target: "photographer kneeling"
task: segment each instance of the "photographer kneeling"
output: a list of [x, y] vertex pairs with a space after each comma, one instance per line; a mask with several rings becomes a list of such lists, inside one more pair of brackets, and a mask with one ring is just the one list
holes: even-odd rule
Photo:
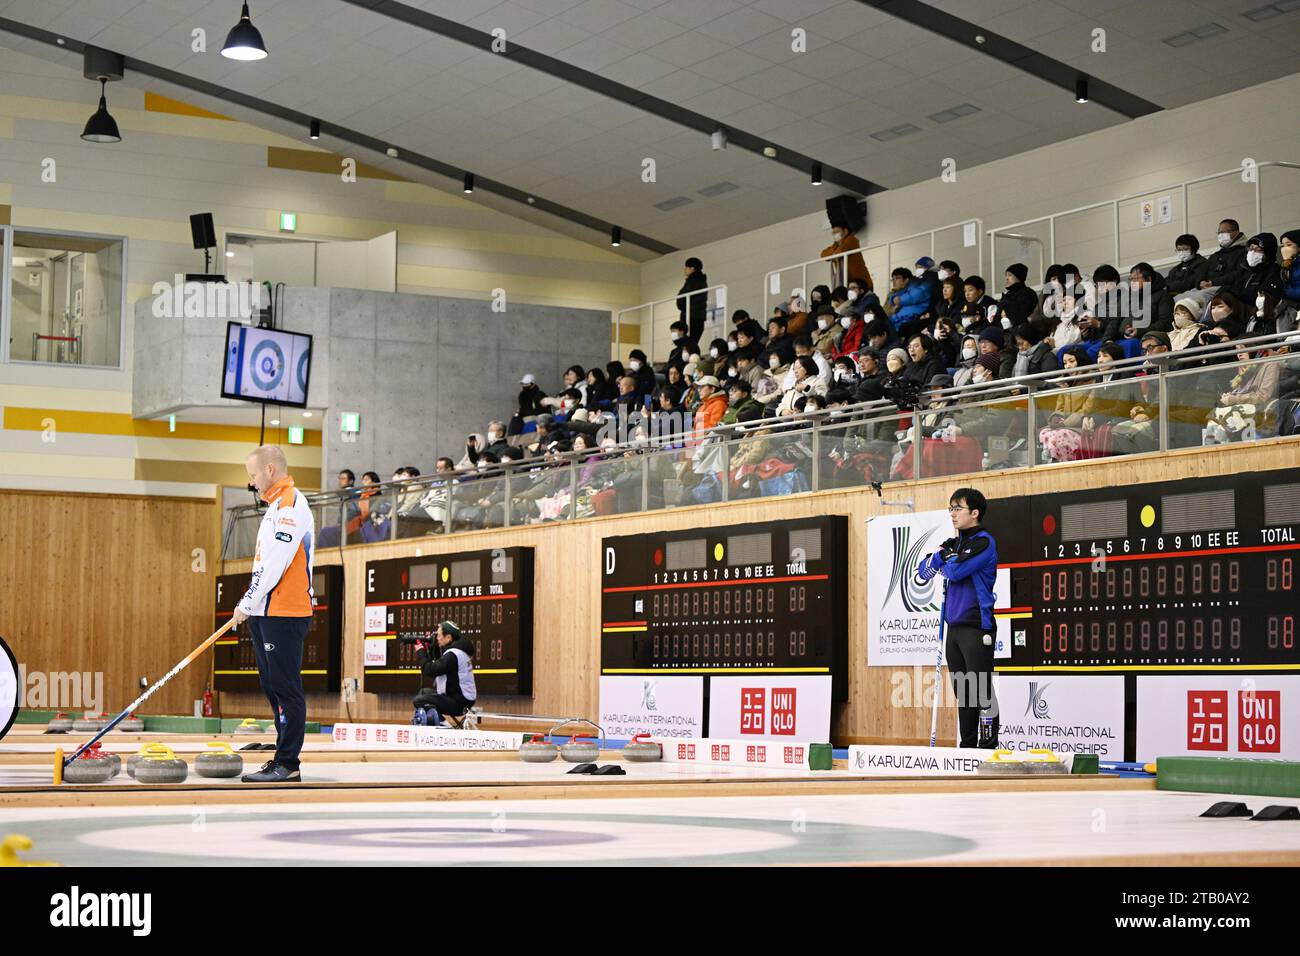
[[434, 636], [439, 652], [437, 656], [430, 656], [427, 641], [415, 640], [417, 662], [420, 666], [423, 679], [434, 679], [433, 689], [423, 685], [413, 700], [415, 711], [412, 724], [438, 726], [445, 716], [452, 727], [461, 727], [464, 716], [476, 701], [476, 688], [472, 660], [475, 650], [473, 642], [467, 638], [462, 638], [458, 627], [450, 621], [443, 621]]

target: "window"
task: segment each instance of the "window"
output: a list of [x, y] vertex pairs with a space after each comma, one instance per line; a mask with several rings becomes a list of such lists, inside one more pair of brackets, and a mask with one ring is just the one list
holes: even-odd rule
[[39, 232], [14, 228], [11, 233], [7, 295], [8, 337], [7, 361], [118, 368], [122, 360], [124, 242], [121, 238]]

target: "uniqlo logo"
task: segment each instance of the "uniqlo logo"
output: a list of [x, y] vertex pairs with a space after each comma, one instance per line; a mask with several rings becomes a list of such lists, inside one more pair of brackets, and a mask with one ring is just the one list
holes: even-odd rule
[[677, 755], [679, 760], [686, 759], [686, 755], [687, 751], [686, 744], [680, 743], [678, 747], [678, 753]]
[[717, 744], [712, 744], [710, 750], [711, 760], [716, 761], [721, 758], [721, 747]]
[[730, 745], [722, 745], [720, 759], [724, 762], [730, 762]]
[[740, 698], [740, 733], [745, 734], [764, 734], [766, 730], [765, 716], [766, 688], [742, 688]]
[[695, 760], [695, 745], [682, 743], [678, 746], [678, 760]]
[[340, 726], [335, 726], [333, 733], [333, 739], [336, 741], [346, 740], [347, 736], [347, 730]]
[[794, 749], [795, 759], [795, 764], [802, 765], [805, 761], [804, 752], [805, 754], [804, 748], [800, 746]]
[[397, 733], [397, 743], [409, 743], [410, 732], [407, 730], [399, 730]]
[[1187, 750], [1226, 751], [1228, 747], [1228, 691], [1194, 691], [1188, 691], [1188, 725]]
[[794, 735], [796, 731], [796, 688], [773, 688], [771, 692], [771, 710], [770, 731], [771, 735]]
[[782, 751], [784, 763], [789, 764], [794, 763], [794, 748], [789, 746], [785, 746]]
[[760, 745], [755, 747], [755, 756], [756, 762], [766, 762], [766, 747], [764, 746]]
[[359, 728], [356, 732], [356, 739], [358, 742], [365, 741], [367, 737], [367, 732], [364, 728]]
[[386, 743], [388, 738], [388, 731], [385, 729], [378, 729], [376, 732], [376, 742], [381, 743]]
[[751, 763], [755, 762], [756, 758], [756, 747], [752, 745], [748, 745], [745, 750], [745, 758], [746, 762]]
[[1239, 693], [1238, 752], [1258, 752], [1279, 753], [1281, 748], [1281, 691], [1275, 690], [1243, 692]]

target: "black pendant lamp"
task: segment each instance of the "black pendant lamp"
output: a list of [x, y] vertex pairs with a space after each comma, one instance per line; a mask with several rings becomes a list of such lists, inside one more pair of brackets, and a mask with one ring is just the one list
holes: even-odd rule
[[268, 55], [260, 32], [252, 25], [248, 5], [244, 2], [239, 22], [230, 31], [221, 51], [222, 55], [231, 59], [243, 61], [263, 60]]

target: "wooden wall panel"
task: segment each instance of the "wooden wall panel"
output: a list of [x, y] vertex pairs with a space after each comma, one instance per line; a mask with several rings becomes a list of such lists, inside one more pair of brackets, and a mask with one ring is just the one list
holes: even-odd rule
[[[104, 709], [115, 713], [139, 695], [138, 678], [156, 680], [211, 632], [213, 609], [213, 500], [0, 490], [0, 632], [28, 672], [103, 672]], [[189, 714], [207, 682], [207, 662], [197, 662], [153, 696], [144, 709], [151, 713]], [[204, 549], [205, 571], [193, 571], [195, 547]]]
[[[834, 731], [837, 742], [921, 741], [928, 739], [929, 709], [917, 694], [931, 679], [932, 668], [867, 668], [866, 663], [866, 518], [899, 512], [868, 490], [830, 492], [527, 527], [484, 531], [329, 551], [317, 556], [320, 564], [344, 562], [346, 602], [344, 676], [361, 674], [364, 562], [392, 557], [494, 547], [535, 547], [535, 698], [485, 701], [495, 709], [593, 717], [598, 707], [600, 538], [651, 530], [673, 530], [830, 513], [849, 515], [850, 635], [850, 701], [835, 708]], [[912, 498], [918, 511], [943, 508], [953, 488], [973, 483], [991, 499], [1161, 480], [1300, 467], [1300, 440], [1216, 449], [1196, 449], [1125, 459], [1043, 467], [885, 486], [885, 498], [894, 502]], [[309, 711], [313, 719], [407, 720], [411, 709], [405, 696], [364, 694], [346, 709], [335, 695], [309, 695]], [[263, 716], [267, 706], [256, 693], [224, 694], [220, 702], [225, 716]], [[953, 735], [956, 715], [949, 706], [942, 711], [940, 734]], [[246, 562], [227, 562], [224, 574], [248, 568]]]

